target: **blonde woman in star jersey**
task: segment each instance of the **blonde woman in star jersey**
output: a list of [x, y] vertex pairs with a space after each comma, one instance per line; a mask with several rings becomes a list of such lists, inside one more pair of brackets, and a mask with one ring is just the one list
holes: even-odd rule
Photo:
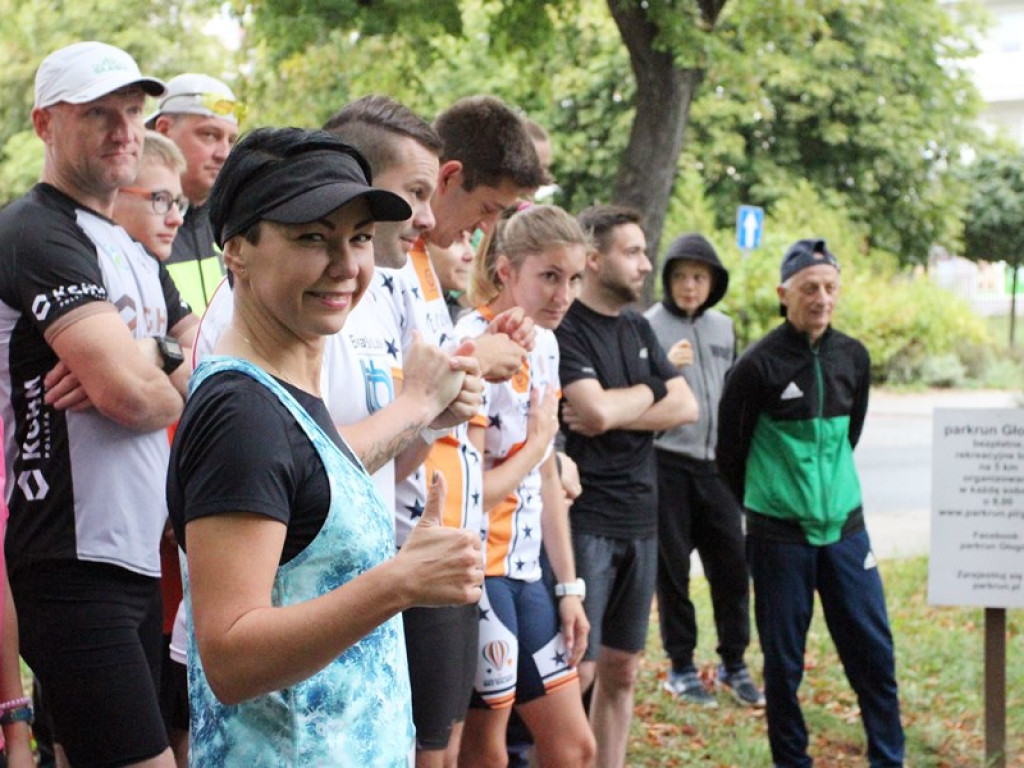
[[[584, 269], [587, 238], [571, 216], [556, 206], [525, 207], [500, 223], [488, 252], [475, 264], [471, 296], [475, 308], [457, 323], [457, 337], [478, 336], [498, 313], [519, 306], [537, 327], [536, 343], [519, 373], [507, 382], [487, 384], [483, 409], [487, 426], [470, 426], [470, 438], [484, 453], [483, 492], [487, 523], [485, 592], [480, 604], [480, 631], [475, 690], [462, 741], [459, 766], [490, 766], [506, 764], [506, 728], [513, 706], [529, 728], [535, 743], [535, 756], [541, 766], [589, 766], [594, 762], [596, 747], [583, 709], [576, 666], [585, 651], [589, 626], [583, 607], [582, 584], [577, 581], [570, 537], [567, 505], [557, 470], [554, 448], [560, 392], [558, 347], [553, 333], [574, 299]], [[540, 554], [543, 544], [558, 584], [553, 595], [541, 576]]]

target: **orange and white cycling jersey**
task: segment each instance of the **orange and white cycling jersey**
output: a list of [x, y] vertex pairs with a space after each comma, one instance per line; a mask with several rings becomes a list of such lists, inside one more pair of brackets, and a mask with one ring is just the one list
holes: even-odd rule
[[[482, 492], [482, 456], [468, 440], [468, 424], [461, 424], [448, 435], [435, 441], [425, 463], [396, 486], [396, 538], [400, 547], [422, 514], [426, 500], [427, 480], [434, 469], [440, 470], [446, 479], [448, 490], [443, 516], [445, 525], [477, 531], [483, 535]], [[419, 331], [425, 342], [450, 351], [457, 346], [455, 332], [435, 273], [421, 238], [413, 248], [406, 266], [398, 270], [379, 270], [393, 277], [393, 301], [394, 321], [402, 335], [402, 346], [405, 350], [413, 343], [412, 331]]]
[[[558, 375], [559, 353], [556, 339], [552, 331], [537, 327], [535, 346], [519, 373], [507, 382], [486, 384], [485, 399], [481, 412], [486, 415], [484, 471], [500, 464], [519, 450], [526, 442], [531, 392], [536, 389], [541, 397], [551, 387], [560, 397], [560, 385]], [[541, 526], [542, 500], [540, 462], [523, 479], [512, 493], [487, 512], [486, 576], [504, 576], [529, 582], [540, 578]], [[481, 308], [461, 317], [455, 332], [460, 338], [479, 336], [491, 320]], [[552, 445], [545, 454], [544, 461], [551, 454]]]

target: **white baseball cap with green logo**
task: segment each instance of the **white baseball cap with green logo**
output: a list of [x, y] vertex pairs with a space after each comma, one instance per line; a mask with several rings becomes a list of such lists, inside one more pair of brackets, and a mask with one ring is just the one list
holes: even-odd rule
[[44, 59], [36, 74], [35, 85], [35, 108], [45, 108], [61, 102], [76, 104], [90, 102], [128, 85], [138, 84], [149, 96], [160, 97], [165, 91], [165, 85], [160, 79], [142, 76], [137, 64], [130, 54], [116, 47], [96, 41], [86, 41], [73, 44], [52, 53]]

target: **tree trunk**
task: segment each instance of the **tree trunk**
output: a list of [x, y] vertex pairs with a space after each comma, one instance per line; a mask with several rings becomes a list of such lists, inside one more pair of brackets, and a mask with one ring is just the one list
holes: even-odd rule
[[1011, 263], [1013, 274], [1011, 285], [1011, 297], [1009, 327], [1009, 347], [1013, 347], [1015, 343], [1016, 304], [1018, 284], [1018, 271], [1022, 263], [1018, 260]]
[[[636, 82], [635, 114], [627, 147], [620, 161], [612, 196], [613, 203], [634, 207], [646, 215], [645, 231], [651, 260], [657, 267], [660, 239], [676, 175], [691, 103], [704, 74], [702, 69], [677, 67], [670, 52], [654, 49], [658, 28], [647, 17], [643, 0], [608, 0], [609, 8], [628, 50]], [[645, 287], [644, 303], [649, 305], [656, 280], [651, 279]]]

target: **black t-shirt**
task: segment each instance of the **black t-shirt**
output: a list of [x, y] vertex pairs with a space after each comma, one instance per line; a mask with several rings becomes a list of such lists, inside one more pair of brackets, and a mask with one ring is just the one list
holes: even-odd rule
[[[186, 548], [185, 523], [203, 516], [234, 512], [247, 512], [265, 515], [286, 524], [288, 529], [280, 563], [289, 562], [315, 538], [326, 519], [331, 499], [327, 473], [310, 439], [274, 393], [248, 375], [234, 370], [211, 375], [191, 396], [178, 425], [171, 455], [167, 486], [168, 511], [179, 543]], [[337, 431], [322, 399], [278, 380], [349, 458], [353, 460]]]
[[[584, 491], [571, 507], [573, 531], [616, 538], [631, 538], [656, 534], [657, 527], [657, 487], [653, 445], [654, 433], [649, 431], [613, 430], [594, 437], [586, 437], [565, 429], [565, 452], [578, 464]], [[666, 381], [679, 375], [668, 360], [646, 319], [635, 312], [626, 310], [616, 317], [596, 313], [577, 299], [555, 332], [560, 348], [560, 377], [563, 390], [578, 380], [596, 379], [604, 389], [628, 388], [654, 376]]]
[[[172, 254], [166, 263], [174, 264], [211, 258], [217, 258], [219, 254], [215, 244], [213, 227], [210, 221], [207, 203], [202, 205], [191, 205], [176, 235], [172, 245]], [[217, 286], [209, 286], [211, 295], [213, 289]]]

